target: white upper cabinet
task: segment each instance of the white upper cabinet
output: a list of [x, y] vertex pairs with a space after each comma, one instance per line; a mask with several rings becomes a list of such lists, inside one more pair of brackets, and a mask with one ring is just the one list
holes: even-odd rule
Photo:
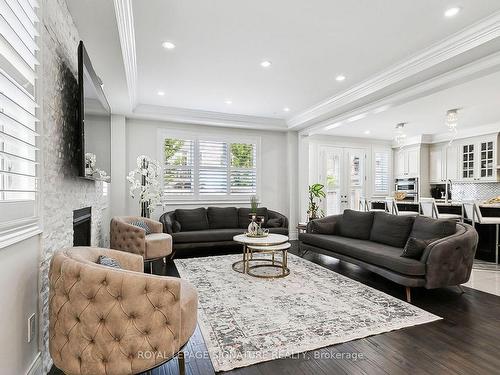
[[482, 182], [494, 182], [499, 181], [497, 168], [498, 160], [497, 148], [498, 146], [498, 135], [494, 134], [465, 140], [459, 143], [458, 148], [459, 163], [458, 170], [459, 171], [457, 181]]
[[407, 149], [402, 149], [395, 151], [395, 172], [396, 178], [402, 178], [419, 177], [420, 173], [420, 148], [409, 148]]
[[430, 146], [429, 153], [429, 182], [437, 184], [443, 183], [447, 180], [456, 180], [458, 168], [457, 161], [457, 146], [453, 144], [451, 146], [447, 144], [436, 144]]

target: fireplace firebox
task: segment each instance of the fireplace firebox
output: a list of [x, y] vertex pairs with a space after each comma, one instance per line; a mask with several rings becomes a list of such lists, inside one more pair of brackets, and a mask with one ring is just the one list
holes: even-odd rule
[[91, 207], [84, 208], [73, 211], [73, 229], [74, 233], [73, 238], [73, 246], [91, 246]]

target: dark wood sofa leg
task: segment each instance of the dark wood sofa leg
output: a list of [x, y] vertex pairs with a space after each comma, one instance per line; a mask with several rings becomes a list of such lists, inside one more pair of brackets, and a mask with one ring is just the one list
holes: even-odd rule
[[408, 303], [411, 303], [411, 288], [409, 287], [405, 287], [406, 293], [406, 299]]
[[185, 375], [185, 359], [184, 352], [180, 351], [178, 354], [178, 361], [179, 371], [179, 375]]

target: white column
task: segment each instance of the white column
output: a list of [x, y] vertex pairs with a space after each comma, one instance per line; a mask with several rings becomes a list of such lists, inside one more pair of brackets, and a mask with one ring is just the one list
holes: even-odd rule
[[291, 132], [287, 132], [287, 179], [289, 206], [288, 218], [289, 218], [290, 239], [294, 240], [298, 238], [298, 234], [296, 228], [297, 225], [300, 220], [299, 215], [299, 155], [298, 132]]
[[116, 216], [121, 216], [127, 214], [126, 204], [127, 200], [127, 184], [126, 177], [127, 173], [126, 168], [126, 120], [124, 115], [112, 115], [111, 120], [111, 190], [111, 217]]

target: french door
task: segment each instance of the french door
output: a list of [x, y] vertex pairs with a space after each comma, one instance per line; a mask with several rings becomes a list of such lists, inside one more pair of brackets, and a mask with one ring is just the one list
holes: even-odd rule
[[319, 179], [321, 183], [325, 185], [326, 198], [323, 202], [323, 208], [326, 215], [330, 215], [342, 213], [347, 208], [358, 210], [359, 208], [360, 198], [364, 195], [365, 183], [366, 149], [348, 148], [342, 148], [326, 146], [321, 146], [319, 152]]

